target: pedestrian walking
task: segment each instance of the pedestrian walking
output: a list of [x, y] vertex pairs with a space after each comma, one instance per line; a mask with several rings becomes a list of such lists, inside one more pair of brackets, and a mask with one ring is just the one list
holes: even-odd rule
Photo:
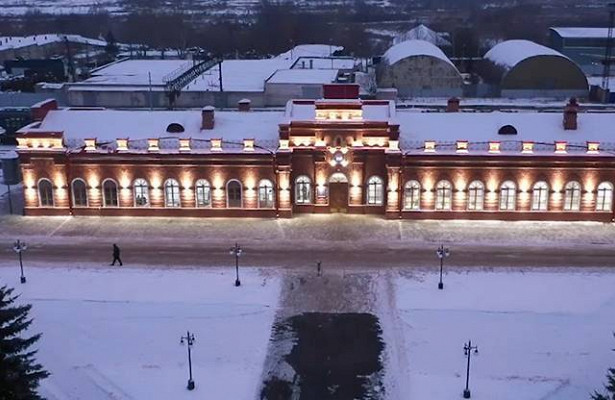
[[113, 261], [110, 266], [114, 266], [116, 261], [118, 261], [120, 266], [124, 265], [123, 264], [120, 257], [120, 248], [116, 245], [118, 244], [113, 244]]
[[319, 261], [321, 260], [317, 261], [317, 276], [321, 277], [321, 261]]

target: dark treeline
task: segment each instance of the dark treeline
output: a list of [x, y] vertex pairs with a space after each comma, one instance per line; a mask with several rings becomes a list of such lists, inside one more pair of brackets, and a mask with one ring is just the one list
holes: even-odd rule
[[366, 56], [382, 53], [390, 43], [372, 39], [365, 28], [408, 29], [422, 22], [437, 30], [451, 33], [455, 56], [479, 56], [485, 39], [523, 38], [545, 43], [549, 26], [560, 23], [580, 25], [584, 22], [592, 25], [599, 24], [606, 18], [598, 9], [582, 15], [572, 13], [564, 7], [560, 10], [535, 4], [534, 0], [519, 0], [513, 6], [484, 8], [475, 0], [465, 0], [452, 3], [448, 0], [427, 0], [412, 2], [392, 0], [399, 7], [385, 8], [359, 0], [324, 1], [317, 9], [264, 0], [251, 11], [241, 16], [225, 13], [224, 3], [220, 3], [215, 10], [199, 8], [198, 0], [173, 0], [171, 8], [169, 0], [129, 0], [123, 14], [111, 14], [103, 8], [94, 6], [88, 14], [50, 15], [33, 11], [19, 17], [0, 17], [0, 35], [24, 35], [42, 33], [73, 33], [93, 37], [106, 37], [110, 31], [117, 42], [144, 45], [152, 48], [181, 50], [192, 47], [201, 47], [215, 56], [236, 57], [255, 57], [281, 53], [296, 44], [315, 43], [343, 45], [349, 55]]

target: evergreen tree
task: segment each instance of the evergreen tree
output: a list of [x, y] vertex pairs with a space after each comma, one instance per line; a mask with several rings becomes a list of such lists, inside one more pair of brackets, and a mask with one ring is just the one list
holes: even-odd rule
[[30, 327], [32, 320], [27, 317], [32, 305], [14, 305], [18, 296], [12, 294], [14, 289], [3, 286], [0, 290], [0, 400], [32, 400], [41, 399], [36, 390], [41, 380], [47, 377], [49, 373], [43, 369], [41, 365], [36, 363], [34, 356], [37, 350], [29, 350], [31, 346], [39, 340], [41, 335], [39, 334], [26, 338], [19, 336]]
[[112, 32], [113, 31], [108, 31], [107, 35], [106, 35], [105, 39], [107, 43], [105, 49], [105, 51], [111, 60], [114, 60], [117, 56], [119, 52], [119, 48], [117, 44], [116, 40]]
[[606, 394], [602, 394], [596, 391], [592, 396], [592, 400], [615, 400], [615, 368], [609, 368], [607, 375], [607, 383], [605, 386]]

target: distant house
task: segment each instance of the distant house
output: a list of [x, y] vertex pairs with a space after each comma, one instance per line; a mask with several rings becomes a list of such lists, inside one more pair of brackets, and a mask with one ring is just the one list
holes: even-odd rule
[[498, 44], [486, 53], [484, 57], [484, 62], [481, 68], [481, 74], [487, 82], [498, 87], [502, 97], [541, 97], [564, 98], [572, 96], [583, 97], [588, 96], [588, 83], [584, 73], [576, 63], [569, 58], [555, 50], [527, 40], [509, 40]]
[[608, 40], [608, 28], [578, 27], [551, 27], [549, 30], [550, 46], [554, 49], [565, 55], [577, 63], [587, 75], [597, 75], [602, 74], [603, 70], [602, 58], [604, 58], [606, 45]]
[[388, 49], [377, 68], [377, 79], [379, 88], [397, 88], [399, 98], [420, 97], [462, 96], [463, 79], [456, 67], [441, 50], [432, 43], [422, 40], [409, 40], [397, 44]]

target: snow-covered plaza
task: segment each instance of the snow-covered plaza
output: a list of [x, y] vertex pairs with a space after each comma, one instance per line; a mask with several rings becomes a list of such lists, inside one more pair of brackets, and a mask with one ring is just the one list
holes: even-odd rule
[[[5, 263], [0, 268], [0, 283], [16, 287], [23, 301], [33, 304], [34, 323], [31, 332], [43, 332], [38, 358], [52, 375], [42, 383], [41, 393], [49, 399], [177, 399], [204, 398], [232, 400], [258, 399], [274, 320], [278, 315], [291, 313], [296, 307], [287, 287], [300, 279], [311, 291], [320, 280], [353, 285], [357, 277], [370, 284], [361, 286], [368, 294], [346, 289], [330, 297], [352, 311], [354, 298], [371, 298], [375, 304], [370, 309], [380, 321], [385, 348], [383, 354], [386, 399], [421, 399], [440, 400], [460, 398], [465, 384], [466, 361], [462, 347], [469, 339], [480, 348], [478, 356], [472, 358], [470, 385], [473, 399], [573, 400], [588, 399], [593, 389], [601, 389], [607, 368], [615, 364], [613, 329], [615, 318], [615, 272], [598, 268], [506, 269], [453, 269], [444, 275], [445, 290], [437, 290], [438, 275], [434, 269], [360, 268], [350, 272], [340, 269], [326, 270], [322, 278], [309, 269], [241, 268], [241, 287], [235, 288], [233, 268], [118, 268], [85, 266], [69, 268], [50, 264], [26, 269], [27, 283], [20, 286], [18, 265]], [[194, 333], [193, 366], [196, 391], [186, 391], [188, 372], [186, 347], [179, 344], [187, 329]], [[336, 313], [337, 305], [316, 299]], [[326, 284], [322, 292], [313, 293], [317, 297], [326, 296]], [[356, 304], [356, 311], [365, 311], [364, 304]]]

